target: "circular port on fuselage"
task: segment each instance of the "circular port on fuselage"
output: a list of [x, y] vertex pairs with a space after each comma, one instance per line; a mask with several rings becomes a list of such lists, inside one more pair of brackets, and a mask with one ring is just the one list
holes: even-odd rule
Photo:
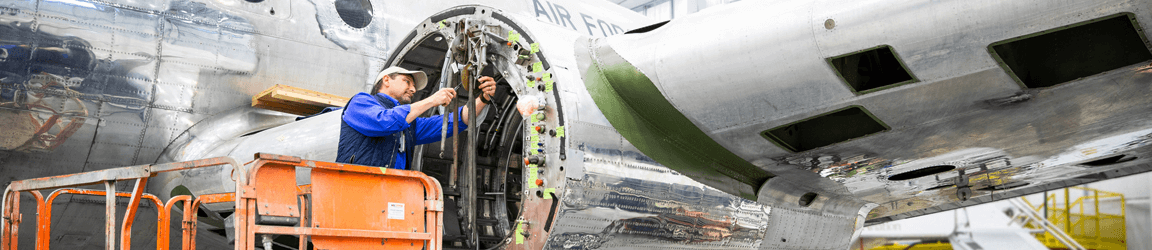
[[363, 28], [370, 24], [373, 16], [371, 3], [366, 0], [336, 0], [334, 3], [338, 14], [343, 21], [350, 26], [356, 28]]

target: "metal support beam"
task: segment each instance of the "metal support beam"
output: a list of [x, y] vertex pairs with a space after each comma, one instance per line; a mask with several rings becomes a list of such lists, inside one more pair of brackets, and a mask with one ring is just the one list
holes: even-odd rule
[[1071, 205], [1070, 200], [1069, 188], [1064, 188], [1064, 206], [1065, 210], [1064, 217], [1065, 215], [1064, 226], [1065, 224], [1064, 232], [1070, 232], [1072, 223], [1070, 214], [1071, 214], [1072, 209]]
[[148, 178], [138, 178], [135, 183], [122, 225], [121, 245], [121, 249], [128, 250], [131, 248], [131, 230], [138, 206], [140, 202], [144, 187], [147, 183]]
[[105, 250], [115, 250], [116, 240], [116, 231], [115, 224], [116, 214], [115, 210], [116, 198], [115, 193], [116, 193], [114, 185], [115, 181], [104, 181], [106, 192], [106, 223], [105, 227], [106, 229]]
[[9, 189], [17, 191], [22, 191], [55, 188], [63, 188], [95, 184], [106, 181], [126, 180], [147, 177], [151, 175], [146, 168], [147, 164], [142, 166], [136, 166], [115, 168], [60, 176], [45, 177], [25, 180], [14, 181], [9, 184]]
[[18, 232], [21, 216], [19, 213], [20, 209], [19, 205], [20, 195], [18, 190], [12, 190], [10, 186], [4, 193], [3, 208], [2, 228], [4, 231], [0, 231], [3, 235], [3, 241], [0, 245], [0, 249], [7, 250], [16, 249], [18, 246]]

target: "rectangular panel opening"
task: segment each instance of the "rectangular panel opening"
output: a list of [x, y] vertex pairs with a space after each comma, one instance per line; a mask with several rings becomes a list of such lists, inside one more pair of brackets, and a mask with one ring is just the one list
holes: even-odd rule
[[907, 69], [888, 44], [827, 59], [836, 71], [838, 75], [850, 88], [856, 94], [863, 94], [917, 81], [913, 74]]
[[1026, 88], [1039, 88], [1048, 87], [1116, 69], [1152, 59], [1152, 55], [1146, 45], [1146, 38], [1132, 13], [1122, 13], [994, 43], [989, 46], [990, 53], [1020, 85]]
[[853, 106], [834, 111], [800, 121], [763, 131], [761, 135], [781, 147], [792, 152], [801, 152], [858, 138], [888, 130], [889, 127], [876, 118], [864, 108], [859, 106]]

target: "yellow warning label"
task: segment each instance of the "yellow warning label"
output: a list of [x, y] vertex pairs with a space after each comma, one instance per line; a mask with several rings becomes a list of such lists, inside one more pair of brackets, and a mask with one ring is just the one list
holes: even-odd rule
[[518, 42], [520, 39], [520, 35], [514, 31], [509, 31], [509, 34], [507, 40], [511, 42]]
[[543, 67], [542, 62], [537, 62], [532, 64], [532, 69], [534, 73], [542, 72], [544, 70]]
[[515, 229], [515, 244], [523, 244], [524, 238], [523, 233], [522, 235], [523, 230], [523, 226], [524, 225], [520, 224], [517, 227], [516, 231]]
[[543, 199], [552, 199], [552, 195], [555, 191], [555, 189], [553, 188], [548, 188], [543, 191]]

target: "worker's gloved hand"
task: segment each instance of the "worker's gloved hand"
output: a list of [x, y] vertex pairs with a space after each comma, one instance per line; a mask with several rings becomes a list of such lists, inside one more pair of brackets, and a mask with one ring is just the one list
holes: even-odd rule
[[483, 98], [490, 101], [492, 97], [494, 97], [495, 92], [496, 88], [496, 83], [492, 77], [486, 76], [482, 76], [477, 80], [481, 83], [479, 87], [482, 92], [481, 98]]
[[427, 100], [436, 106], [448, 105], [451, 101], [456, 95], [455, 89], [450, 88], [442, 88], [424, 100]]

